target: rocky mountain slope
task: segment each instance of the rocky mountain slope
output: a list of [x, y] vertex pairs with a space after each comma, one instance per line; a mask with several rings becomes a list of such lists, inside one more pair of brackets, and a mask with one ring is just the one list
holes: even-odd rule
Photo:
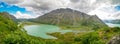
[[57, 25], [65, 26], [69, 26], [72, 27], [70, 26], [74, 27], [85, 26], [95, 26], [99, 27], [106, 26], [96, 15], [91, 16], [82, 12], [75, 10], [73, 10], [69, 8], [59, 8], [61, 9], [57, 9], [45, 14], [45, 15], [39, 17], [34, 20], [36, 22], [48, 24]]

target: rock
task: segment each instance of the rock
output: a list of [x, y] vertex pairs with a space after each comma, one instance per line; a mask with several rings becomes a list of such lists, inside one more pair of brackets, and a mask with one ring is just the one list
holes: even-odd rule
[[120, 35], [116, 35], [118, 36], [114, 36], [107, 44], [120, 44]]

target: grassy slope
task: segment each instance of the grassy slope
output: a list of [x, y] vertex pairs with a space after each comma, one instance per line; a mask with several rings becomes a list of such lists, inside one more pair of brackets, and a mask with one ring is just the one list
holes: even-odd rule
[[[26, 33], [25, 31], [21, 31], [22, 26], [18, 27], [17, 24], [15, 24], [12, 20], [8, 19], [5, 18], [0, 16], [0, 44], [104, 44], [108, 42], [109, 39], [110, 41], [111, 37], [113, 37], [115, 35], [120, 33], [120, 29], [119, 31], [120, 28], [117, 27], [113, 28], [104, 27], [99, 29], [94, 29], [97, 31], [93, 32], [85, 33], [87, 32], [75, 34], [73, 33], [69, 33], [63, 34], [57, 33], [49, 34], [57, 37], [59, 38], [55, 40], [49, 40], [45, 39], [47, 40], [40, 38], [34, 37], [27, 34]], [[74, 29], [76, 28], [71, 28]]]
[[102, 28], [94, 32], [85, 33], [87, 32], [83, 33], [77, 33], [79, 34], [69, 33], [64, 34], [56, 33], [49, 34], [54, 36], [57, 37], [58, 37], [58, 41], [64, 41], [70, 44], [105, 44], [115, 35], [119, 34], [120, 32], [119, 28], [120, 30], [120, 28], [116, 27], [114, 28]]

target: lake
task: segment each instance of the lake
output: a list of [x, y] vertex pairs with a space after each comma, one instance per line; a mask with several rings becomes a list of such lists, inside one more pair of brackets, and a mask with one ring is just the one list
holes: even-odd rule
[[116, 24], [110, 23], [105, 23], [110, 27], [120, 27], [120, 24]]
[[26, 25], [28, 26], [24, 26], [24, 28], [27, 32], [28, 34], [34, 36], [39, 37], [45, 39], [58, 39], [56, 37], [49, 35], [46, 34], [49, 33], [60, 32], [62, 34], [69, 32], [72, 32], [72, 30], [61, 30], [58, 26], [48, 25]]
[[[82, 32], [80, 33], [85, 32], [87, 32], [84, 30], [76, 30], [78, 31], [72, 30], [70, 30], [66, 29], [68, 30], [63, 30], [58, 27], [59, 26], [49, 25], [28, 25], [24, 26], [24, 28], [27, 32], [28, 34], [34, 36], [39, 37], [45, 39], [58, 39], [56, 37], [49, 35], [46, 33], [51, 33], [60, 32], [62, 34], [69, 32], [74, 32], [74, 33], [78, 32]], [[105, 23], [110, 27], [120, 27], [120, 24], [119, 24]], [[92, 32], [93, 31], [86, 31], [88, 32]]]

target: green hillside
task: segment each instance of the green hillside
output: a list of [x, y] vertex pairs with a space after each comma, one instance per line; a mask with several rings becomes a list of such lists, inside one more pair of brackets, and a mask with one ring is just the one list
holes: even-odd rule
[[52, 35], [58, 38], [59, 39], [44, 39], [28, 35], [25, 30], [21, 28], [24, 27], [22, 25], [18, 26], [17, 25], [17, 24], [13, 22], [14, 21], [8, 18], [9, 19], [5, 19], [7, 18], [0, 15], [0, 44], [104, 44], [114, 42], [116, 40], [115, 38], [112, 42], [112, 39], [110, 39], [116, 35], [119, 35], [120, 31], [120, 28], [118, 27], [111, 28], [105, 27], [97, 29], [94, 29], [97, 31], [91, 32], [87, 32], [75, 34], [73, 33], [67, 33], [63, 34], [57, 33], [49, 33], [49, 35]]

